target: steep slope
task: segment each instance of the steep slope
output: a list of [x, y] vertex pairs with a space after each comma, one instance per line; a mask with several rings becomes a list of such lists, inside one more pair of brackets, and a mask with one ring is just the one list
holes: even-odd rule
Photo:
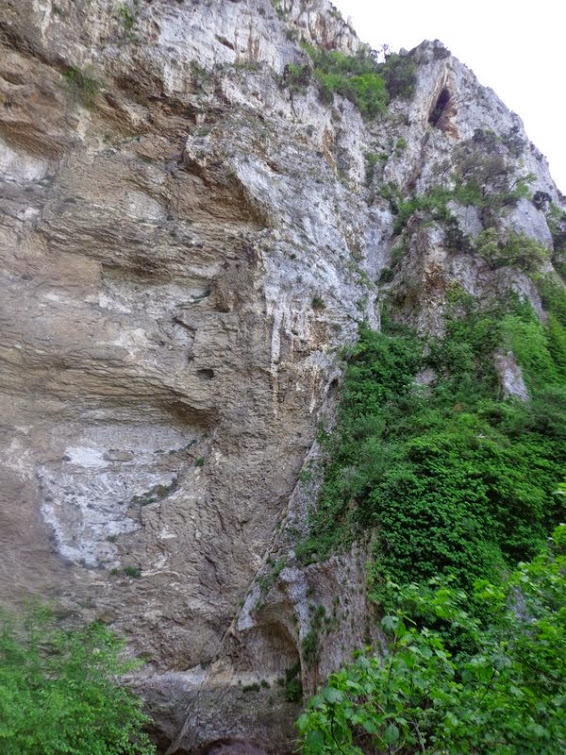
[[[1, 601], [17, 603], [27, 591], [50, 596], [85, 618], [103, 618], [131, 639], [133, 649], [149, 661], [139, 685], [150, 702], [163, 749], [192, 752], [222, 738], [252, 737], [277, 753], [289, 747], [299, 676], [306, 690], [347, 657], [369, 632], [363, 548], [302, 568], [293, 559], [295, 541], [305, 530], [304, 515], [317, 490], [299, 471], [319, 453], [315, 438], [320, 418], [333, 416], [341, 370], [334, 350], [355, 340], [361, 320], [379, 328], [381, 298], [393, 299], [397, 316], [424, 334], [442, 334], [452, 284], [486, 302], [515, 289], [543, 315], [542, 299], [523, 264], [495, 265], [466, 242], [493, 228], [502, 237], [511, 229], [550, 250], [538, 267], [551, 272], [553, 239], [561, 235], [563, 200], [553, 185], [543, 156], [527, 141], [520, 120], [439, 44], [425, 43], [410, 54], [417, 74], [414, 91], [392, 99], [385, 115], [367, 121], [347, 96], [321, 97], [313, 74], [293, 84], [293, 76], [313, 66], [299, 41], [352, 55], [361, 47], [355, 34], [326, 1], [116, 2], [112, 0], [2, 0], [0, 7], [0, 121], [2, 278], [1, 385], [3, 410]], [[351, 582], [347, 622], [335, 621], [314, 672], [305, 662], [303, 640], [312, 627], [312, 605], [337, 614]], [[512, 354], [500, 356], [505, 391], [525, 392]], [[472, 181], [483, 190], [480, 197], [461, 192]], [[440, 186], [451, 193], [423, 203]]]

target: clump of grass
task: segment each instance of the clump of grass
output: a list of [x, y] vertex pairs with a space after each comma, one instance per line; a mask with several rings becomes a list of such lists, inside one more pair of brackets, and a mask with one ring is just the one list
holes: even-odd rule
[[93, 71], [91, 67], [86, 67], [83, 69], [74, 66], [70, 66], [63, 72], [69, 92], [83, 104], [88, 107], [92, 107], [98, 94], [101, 89], [101, 82], [93, 75]]
[[140, 578], [142, 574], [142, 571], [140, 567], [130, 566], [126, 566], [123, 570], [124, 574], [132, 578]]

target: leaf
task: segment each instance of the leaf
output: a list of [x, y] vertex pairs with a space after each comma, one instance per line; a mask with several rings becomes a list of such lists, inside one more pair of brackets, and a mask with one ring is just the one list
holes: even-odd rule
[[395, 724], [391, 723], [386, 728], [384, 732], [383, 738], [386, 744], [390, 746], [394, 744], [398, 741], [400, 734], [398, 727]]
[[310, 730], [307, 734], [305, 740], [305, 752], [310, 753], [324, 752], [324, 738], [321, 732], [314, 730]]
[[399, 622], [399, 617], [390, 615], [387, 615], [381, 620], [381, 624], [384, 630], [394, 633], [398, 626]]
[[336, 689], [332, 687], [328, 687], [322, 692], [322, 696], [328, 703], [333, 704], [341, 703], [344, 698], [344, 693], [340, 690]]

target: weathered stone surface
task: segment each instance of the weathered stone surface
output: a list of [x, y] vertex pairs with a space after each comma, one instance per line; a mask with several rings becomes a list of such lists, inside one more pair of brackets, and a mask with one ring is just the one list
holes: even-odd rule
[[[520, 164], [501, 146], [514, 180], [533, 173], [532, 187], [562, 205], [541, 154], [526, 140], [520, 120], [439, 44], [426, 42], [413, 53], [420, 66], [414, 98], [392, 101], [387, 119], [366, 124], [353, 104], [336, 95], [333, 105], [321, 103], [314, 83], [297, 93], [281, 86], [286, 64], [307, 61], [297, 39], [353, 53], [359, 40], [325, 0], [281, 0], [282, 19], [268, 0], [131, 3], [131, 29], [112, 0], [0, 0], [0, 248], [2, 252], [0, 330], [1, 463], [0, 600], [17, 603], [27, 592], [53, 597], [86, 619], [98, 617], [112, 623], [149, 662], [136, 681], [151, 706], [162, 751], [196, 752], [234, 739], [281, 754], [289, 749], [296, 706], [277, 683], [296, 662], [306, 691], [348, 657], [369, 631], [362, 550], [299, 570], [294, 560], [292, 534], [303, 527], [306, 508], [317, 492], [296, 484], [302, 466], [315, 458], [318, 418], [331, 415], [339, 375], [333, 349], [352, 341], [362, 318], [379, 327], [378, 277], [398, 245], [391, 206], [379, 193], [386, 182], [396, 182], [403, 196], [422, 193], [449, 176], [459, 146], [485, 128], [523, 148]], [[412, 239], [387, 288], [403, 317], [424, 333], [443, 333], [447, 292], [455, 283], [477, 297], [496, 297], [512, 288], [541, 306], [525, 275], [508, 268], [494, 273], [483, 259], [449, 247], [441, 226], [420, 227], [416, 217]], [[316, 672], [305, 663], [301, 648], [316, 604], [335, 617]], [[505, 210], [505, 223], [548, 246], [550, 237], [544, 214], [525, 200]], [[481, 216], [472, 208], [453, 208], [462, 231], [473, 237], [481, 231]], [[387, 152], [370, 181], [366, 176], [366, 153]], [[445, 89], [448, 104], [434, 127], [428, 118]], [[511, 363], [502, 379], [514, 396], [521, 388]]]
[[497, 352], [495, 355], [495, 364], [501, 383], [504, 394], [507, 397], [517, 398], [526, 402], [529, 398], [528, 390], [523, 377], [522, 372], [512, 352]]

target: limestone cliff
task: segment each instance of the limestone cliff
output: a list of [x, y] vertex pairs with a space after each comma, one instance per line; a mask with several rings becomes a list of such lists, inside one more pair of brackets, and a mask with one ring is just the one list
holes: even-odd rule
[[[122, 633], [148, 662], [138, 681], [156, 719], [156, 734], [164, 750], [194, 752], [222, 738], [252, 738], [278, 754], [289, 748], [296, 706], [275, 683], [301, 660], [301, 639], [308, 629], [311, 596], [344, 617], [330, 634], [318, 671], [323, 677], [364, 640], [368, 623], [362, 550], [301, 570], [293, 562], [293, 531], [298, 533], [312, 488], [299, 482], [300, 469], [318, 454], [315, 439], [320, 416], [331, 416], [339, 376], [334, 349], [353, 340], [362, 318], [378, 328], [381, 291], [396, 299], [399, 316], [425, 333], [442, 333], [446, 293], [455, 281], [477, 297], [496, 297], [512, 287], [542, 309], [531, 280], [517, 267], [494, 268], [453, 241], [481, 233], [487, 211], [452, 200], [453, 237], [439, 224], [420, 224], [417, 211], [401, 229], [394, 214], [394, 197], [422, 196], [456, 170], [474, 172], [478, 150], [493, 156], [480, 179], [487, 193], [512, 192], [528, 179], [530, 193], [498, 208], [498, 227], [529, 236], [552, 251], [547, 210], [565, 206], [548, 173], [546, 161], [525, 136], [521, 121], [438, 43], [425, 43], [410, 54], [418, 74], [411, 98], [393, 98], [385, 116], [368, 122], [346, 97], [322, 102], [314, 79], [297, 89], [284, 85], [287, 65], [310, 65], [300, 41], [353, 54], [361, 47], [354, 32], [325, 0], [126, 0], [0, 0], [0, 235], [3, 258], [0, 344], [2, 420], [1, 601], [17, 603], [27, 591], [51, 597], [86, 619], [102, 618]], [[503, 383], [511, 393], [525, 391], [511, 354], [498, 356]], [[355, 585], [347, 619], [341, 589], [345, 581]], [[307, 668], [302, 669], [305, 688], [313, 683]], [[390, 262], [404, 243], [402, 262]]]

